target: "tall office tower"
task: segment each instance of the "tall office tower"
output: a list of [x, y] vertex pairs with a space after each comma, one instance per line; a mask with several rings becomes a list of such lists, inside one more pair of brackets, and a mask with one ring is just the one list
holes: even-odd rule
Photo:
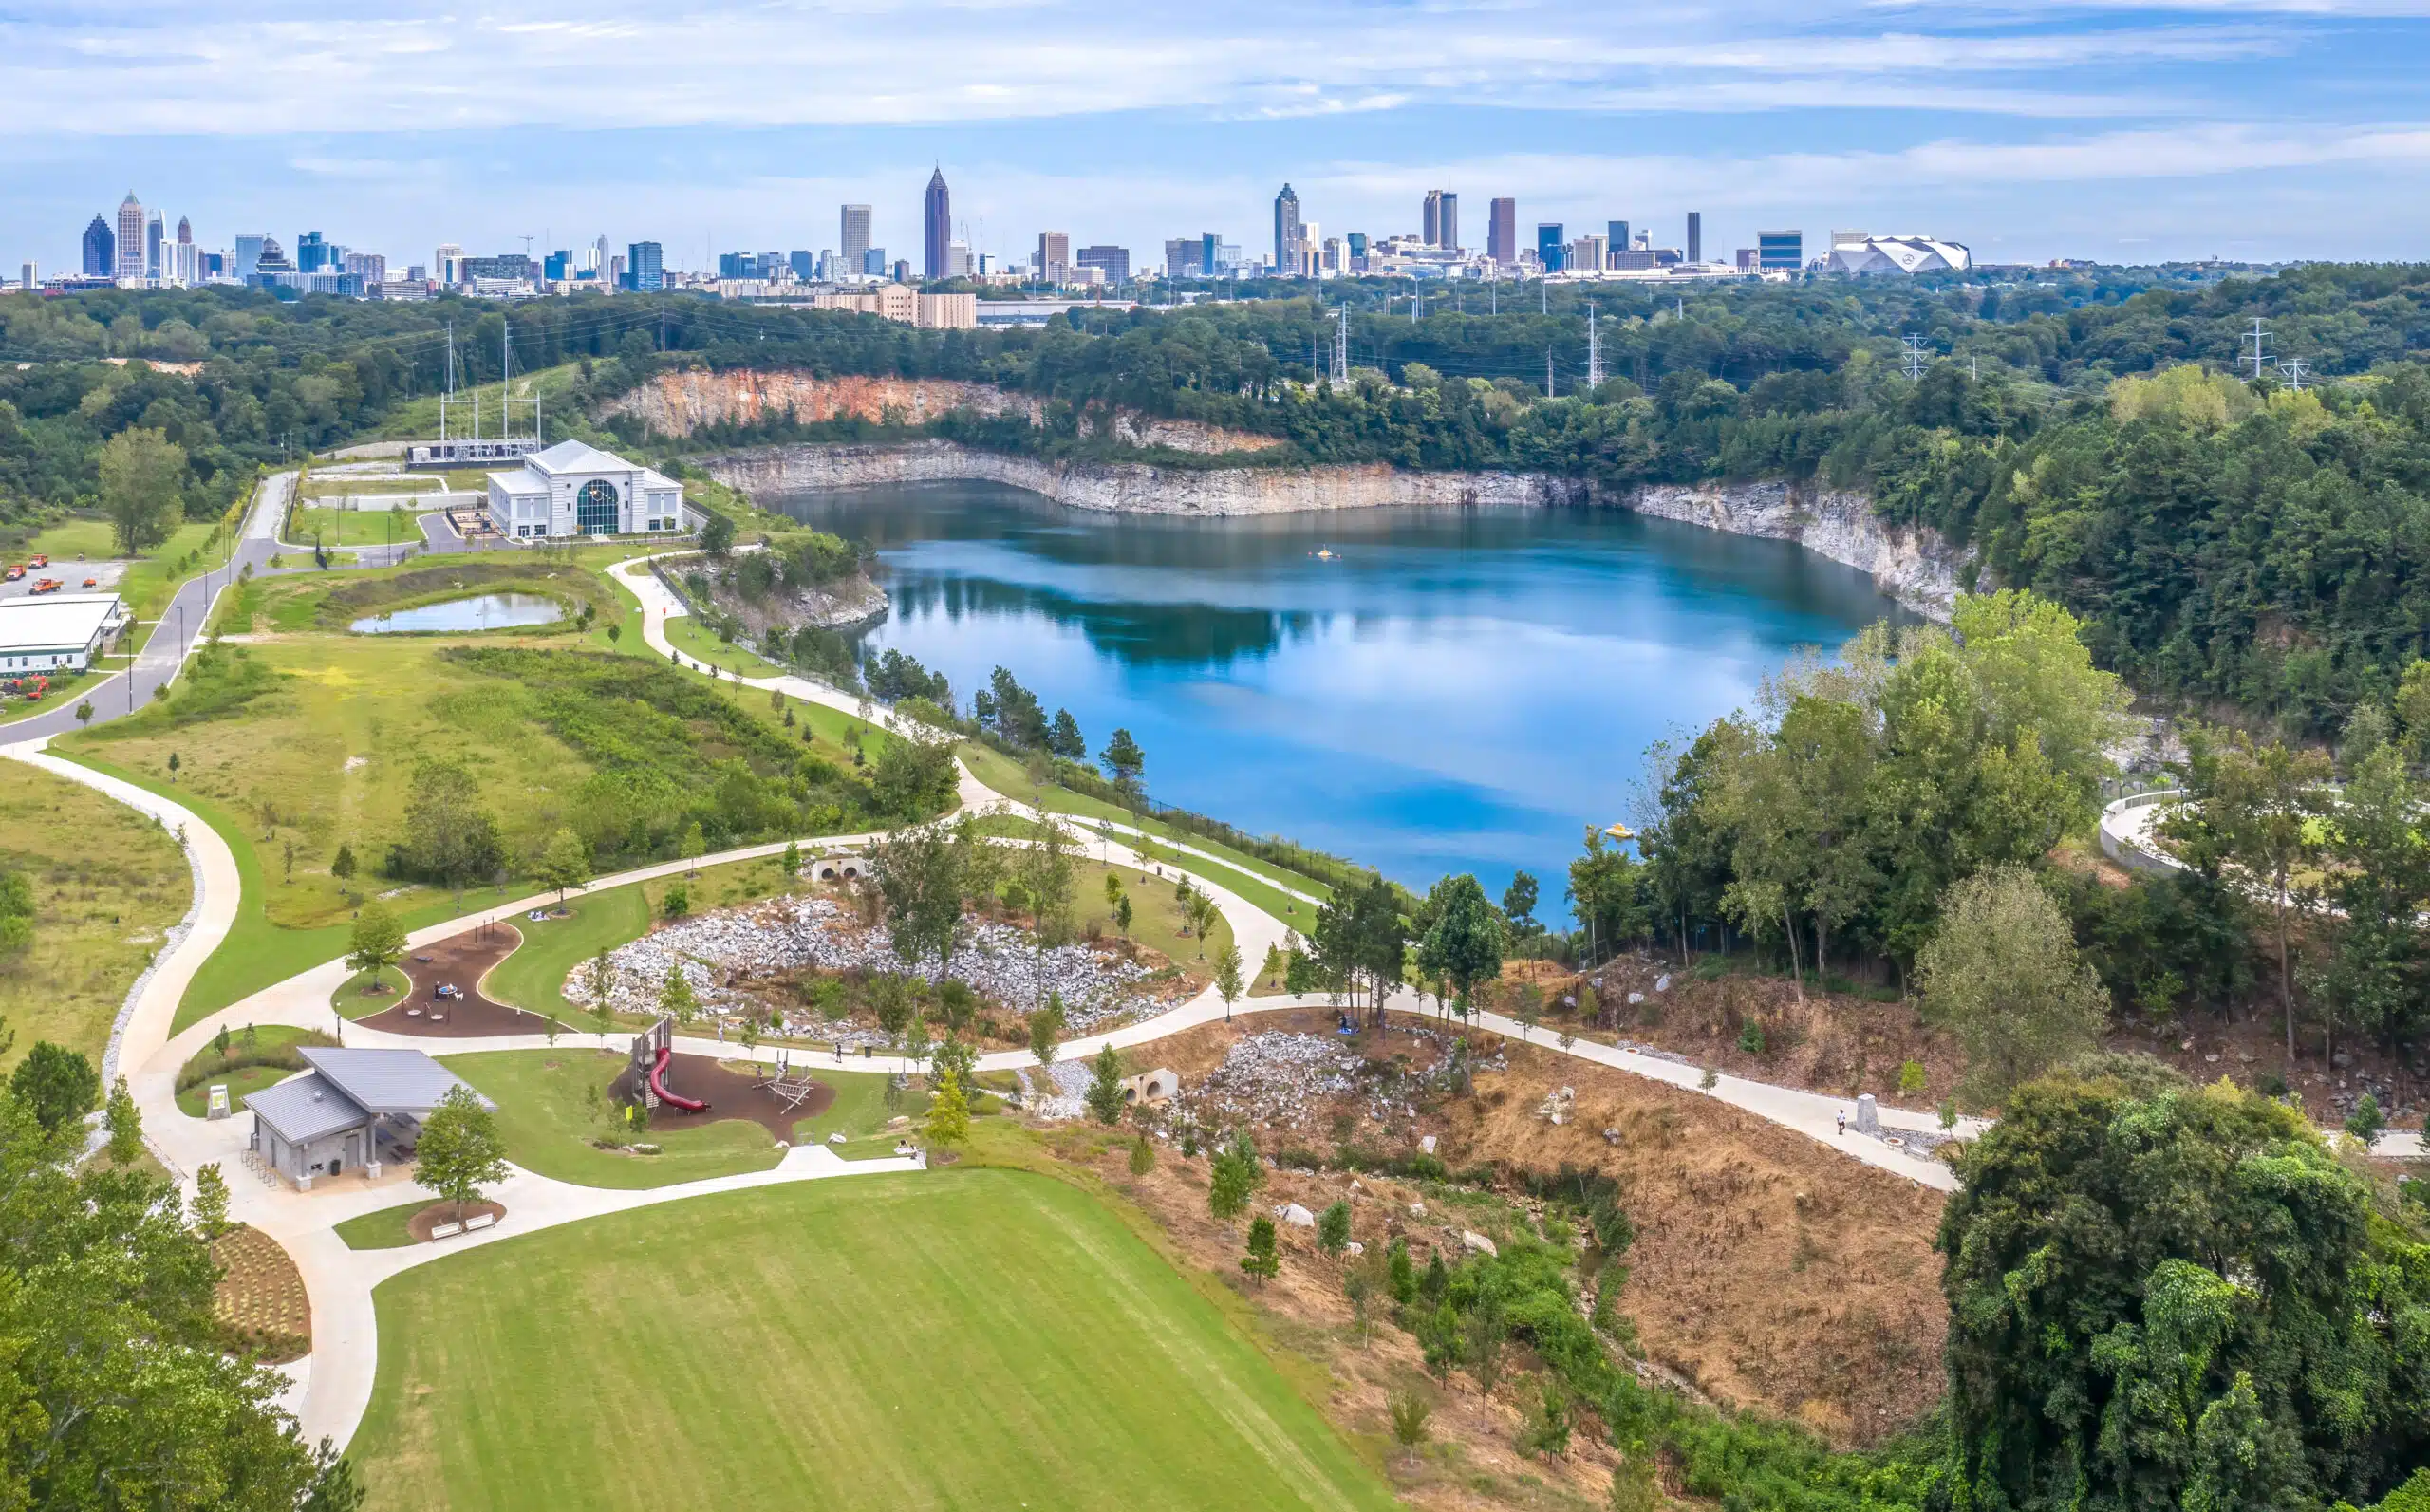
[[933, 170], [925, 191], [924, 206], [924, 277], [932, 281], [949, 277], [947, 254], [951, 234], [950, 196], [940, 166]]
[[597, 239], [590, 255], [589, 267], [598, 281], [604, 285], [608, 284], [608, 269], [613, 255], [608, 239], [603, 233]]
[[1624, 219], [1615, 219], [1608, 222], [1608, 233], [1607, 245], [1612, 252], [1617, 252], [1628, 251], [1632, 246], [1630, 222]]
[[1071, 262], [1069, 234], [1061, 232], [1046, 232], [1039, 234], [1036, 261], [1039, 281], [1051, 285], [1060, 285], [1069, 281]]
[[295, 265], [299, 272], [309, 273], [324, 271], [329, 261], [328, 247], [324, 234], [316, 230], [299, 234], [294, 254]]
[[118, 210], [116, 229], [116, 254], [113, 277], [139, 277], [144, 276], [144, 260], [146, 215], [143, 208], [131, 190]]
[[163, 250], [167, 237], [164, 222], [160, 213], [155, 212], [148, 216], [145, 228], [145, 277], [156, 279], [164, 277], [165, 266]]
[[813, 253], [807, 250], [793, 250], [788, 254], [787, 265], [794, 280], [806, 283], [813, 281], [816, 275], [815, 260]]
[[1199, 263], [1200, 275], [1208, 278], [1218, 277], [1224, 271], [1227, 266], [1223, 257], [1223, 244], [1220, 233], [1205, 233], [1201, 238], [1201, 252]]
[[944, 276], [947, 278], [963, 278], [971, 276], [974, 271], [974, 261], [969, 244], [959, 240], [950, 240], [946, 245]]
[[177, 242], [181, 245], [191, 245], [193, 241], [189, 218], [181, 215], [177, 231], [176, 237]]
[[1117, 285], [1128, 282], [1130, 277], [1130, 254], [1127, 249], [1110, 244], [1099, 244], [1081, 249], [1076, 257], [1077, 267], [1100, 269], [1106, 282]]
[[1498, 197], [1490, 200], [1488, 223], [1487, 254], [1497, 262], [1505, 265], [1516, 263], [1518, 254], [1515, 197]]
[[234, 238], [234, 275], [241, 281], [250, 283], [256, 272], [266, 239], [264, 233], [238, 233]]
[[459, 245], [449, 243], [439, 246], [434, 252], [433, 276], [443, 286], [455, 286], [463, 282], [462, 265], [466, 261], [464, 251]]
[[871, 206], [846, 204], [841, 207], [841, 254], [847, 269], [854, 272], [866, 271], [866, 254], [871, 244]]
[[860, 272], [867, 276], [881, 278], [887, 275], [887, 262], [886, 250], [882, 247], [869, 247], [863, 250], [861, 257]]
[[1701, 215], [1696, 212], [1689, 212], [1687, 217], [1686, 247], [1686, 261], [1691, 264], [1701, 263]]
[[1423, 210], [1423, 240], [1425, 246], [1456, 251], [1460, 245], [1457, 225], [1457, 196], [1451, 192], [1432, 190], [1426, 195]]
[[1440, 233], [1443, 191], [1430, 190], [1426, 193], [1422, 210], [1422, 242], [1430, 248], [1442, 245]]
[[98, 213], [84, 231], [82, 242], [82, 273], [86, 276], [115, 277], [116, 244], [115, 235], [109, 223]]
[[638, 292], [658, 291], [664, 288], [662, 246], [653, 240], [628, 244], [626, 277], [629, 289]]
[[30, 291], [36, 286], [38, 270], [35, 261], [28, 260], [21, 265], [20, 287], [21, 291]]
[[1168, 279], [1190, 278], [1200, 276], [1201, 241], [1198, 237], [1166, 239], [1164, 244], [1165, 257], [1164, 272]]
[[1561, 271], [1564, 268], [1563, 227], [1561, 223], [1538, 223], [1536, 247], [1540, 268], [1545, 272]]
[[1274, 201], [1274, 266], [1279, 273], [1291, 268], [1293, 254], [1302, 239], [1302, 225], [1299, 199], [1287, 181]]

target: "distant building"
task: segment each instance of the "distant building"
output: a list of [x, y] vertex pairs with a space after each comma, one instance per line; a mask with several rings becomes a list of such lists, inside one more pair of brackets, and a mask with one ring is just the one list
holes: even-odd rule
[[736, 252], [718, 254], [718, 275], [720, 280], [753, 279], [758, 276], [757, 259], [750, 252]]
[[1289, 269], [1303, 239], [1301, 206], [1294, 189], [1286, 182], [1274, 200], [1274, 265], [1279, 272]]
[[924, 293], [908, 284], [889, 283], [869, 290], [824, 292], [812, 295], [811, 303], [814, 308], [866, 313], [923, 329], [976, 329], [978, 325], [978, 299], [972, 293]]
[[1201, 260], [1203, 243], [1199, 237], [1170, 238], [1165, 242], [1165, 276], [1169, 279], [1193, 278], [1202, 276]]
[[858, 271], [863, 276], [884, 278], [887, 273], [887, 255], [884, 247], [865, 247], [860, 253], [858, 261]]
[[1963, 244], [1913, 234], [1875, 236], [1861, 232], [1834, 231], [1828, 264], [1830, 271], [1857, 275], [1905, 274], [1965, 270], [1972, 266], [1971, 251]]
[[1040, 233], [1034, 261], [1038, 280], [1051, 285], [1059, 285], [1069, 281], [1072, 263], [1069, 233], [1058, 232]]
[[953, 276], [947, 270], [947, 253], [951, 236], [950, 200], [948, 189], [939, 165], [933, 172], [925, 190], [924, 215], [924, 270], [925, 278], [932, 281]]
[[871, 247], [871, 208], [865, 204], [846, 204], [841, 207], [840, 216], [841, 254], [847, 269], [855, 271], [865, 271], [865, 255]]
[[626, 287], [636, 292], [659, 291], [664, 288], [662, 246], [653, 240], [628, 244], [625, 275]]
[[788, 252], [787, 262], [789, 270], [795, 280], [805, 283], [814, 281], [816, 277], [815, 257], [808, 250], [794, 250]]
[[1563, 251], [1562, 268], [1571, 271], [1598, 271], [1607, 267], [1606, 237], [1598, 233], [1587, 233], [1567, 243]]
[[519, 469], [487, 474], [488, 512], [493, 527], [509, 538], [533, 539], [682, 531], [685, 522], [681, 485], [660, 474], [578, 441], [567, 440], [525, 457]]
[[86, 276], [114, 277], [116, 270], [116, 238], [109, 223], [97, 213], [83, 233], [81, 271]]
[[144, 263], [146, 217], [144, 209], [131, 190], [118, 209], [115, 236], [115, 256], [114, 277], [141, 279], [145, 274]]
[[84, 669], [109, 647], [133, 621], [126, 605], [116, 593], [54, 594], [39, 598], [28, 595], [0, 601], [0, 678]]
[[323, 234], [317, 231], [309, 231], [299, 235], [294, 259], [298, 271], [308, 273], [321, 271], [327, 264], [327, 248]]
[[1563, 227], [1561, 223], [1538, 223], [1536, 248], [1539, 265], [1545, 271], [1560, 271], [1565, 268], [1564, 254]]
[[1515, 198], [1505, 196], [1492, 199], [1489, 204], [1486, 255], [1506, 267], [1517, 263], [1519, 251]]
[[1117, 246], [1100, 244], [1081, 249], [1076, 257], [1078, 267], [1097, 269], [1102, 271], [1107, 283], [1115, 284], [1127, 282], [1130, 277], [1130, 254], [1127, 249]]
[[1702, 262], [1701, 248], [1701, 214], [1696, 212], [1689, 212], [1687, 217], [1686, 249], [1686, 261], [1692, 265]]
[[1631, 223], [1624, 219], [1614, 219], [1607, 222], [1607, 244], [1609, 251], [1615, 253], [1625, 252], [1632, 248]]
[[1757, 267], [1763, 271], [1799, 271], [1804, 266], [1802, 232], [1796, 230], [1759, 232], [1757, 250]]
[[434, 252], [433, 275], [442, 286], [452, 287], [463, 282], [462, 264], [465, 259], [464, 250], [456, 243], [440, 244]]
[[22, 262], [19, 286], [20, 292], [31, 291], [36, 288], [38, 281], [38, 266], [33, 260]]
[[1457, 226], [1457, 197], [1455, 193], [1431, 189], [1427, 193], [1422, 209], [1422, 237], [1426, 247], [1455, 250], [1460, 246]]
[[1363, 260], [1369, 255], [1369, 238], [1365, 233], [1348, 233], [1345, 238], [1348, 252], [1351, 257]]
[[[387, 281], [387, 269], [384, 254], [346, 252], [341, 266], [345, 274], [356, 280], [365, 291]], [[551, 262], [559, 264], [571, 258], [571, 252], [560, 252], [552, 255]]]
[[946, 243], [944, 277], [948, 279], [972, 277], [976, 271], [976, 264], [969, 245], [964, 241], [953, 240]]
[[465, 257], [460, 260], [463, 282], [484, 279], [529, 283], [536, 281], [540, 269], [527, 253], [508, 253], [492, 256]]

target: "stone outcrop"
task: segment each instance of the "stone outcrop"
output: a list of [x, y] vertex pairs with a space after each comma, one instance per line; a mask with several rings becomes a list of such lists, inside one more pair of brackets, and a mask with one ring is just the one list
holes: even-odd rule
[[755, 495], [937, 481], [985, 480], [1028, 490], [1071, 507], [1118, 513], [1219, 516], [1392, 506], [1440, 507], [1585, 504], [1619, 508], [1738, 534], [1786, 540], [1870, 574], [1885, 593], [1928, 617], [1946, 621], [1956, 594], [1959, 558], [1929, 532], [1902, 529], [1879, 519], [1863, 494], [1771, 481], [1601, 490], [1580, 479], [1521, 472], [1412, 472], [1383, 465], [1174, 468], [1141, 463], [1057, 462], [928, 440], [900, 445], [788, 445], [742, 449], [701, 459], [713, 477]]
[[[630, 417], [663, 437], [685, 437], [713, 426], [751, 426], [786, 419], [804, 424], [850, 420], [924, 424], [956, 409], [985, 416], [1018, 415], [1036, 425], [1044, 420], [1041, 401], [988, 383], [946, 379], [817, 375], [794, 369], [745, 370], [682, 369], [664, 373], [601, 407], [601, 418]], [[1115, 438], [1131, 446], [1161, 447], [1202, 455], [1264, 451], [1281, 443], [1276, 439], [1185, 420], [1158, 418], [1123, 410], [1113, 418]]]

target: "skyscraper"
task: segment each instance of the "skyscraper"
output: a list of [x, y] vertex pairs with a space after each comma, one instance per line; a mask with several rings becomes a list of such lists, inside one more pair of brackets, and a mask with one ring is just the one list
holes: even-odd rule
[[658, 291], [664, 288], [662, 245], [652, 240], [628, 244], [626, 279], [631, 289], [638, 292]]
[[250, 283], [256, 272], [266, 238], [264, 233], [238, 233], [234, 238], [234, 263], [233, 275], [242, 282]]
[[1701, 215], [1696, 212], [1689, 212], [1687, 217], [1686, 241], [1686, 261], [1691, 264], [1701, 263]]
[[1537, 230], [1537, 252], [1540, 268], [1545, 272], [1561, 271], [1564, 268], [1565, 248], [1562, 223], [1539, 223]]
[[166, 233], [162, 215], [155, 211], [148, 217], [145, 229], [145, 277], [156, 279], [163, 277], [166, 271], [163, 251], [166, 240]]
[[328, 261], [326, 238], [317, 231], [310, 231], [298, 235], [294, 258], [298, 271], [308, 273], [323, 271]]
[[1039, 234], [1036, 261], [1038, 279], [1048, 285], [1059, 285], [1069, 281], [1071, 262], [1069, 234], [1061, 232], [1046, 232]]
[[146, 217], [143, 207], [131, 190], [118, 210], [115, 240], [116, 254], [113, 277], [144, 277], [144, 262]]
[[1287, 271], [1292, 266], [1294, 253], [1303, 238], [1299, 199], [1287, 181], [1274, 201], [1274, 266], [1278, 271]]
[[1431, 189], [1426, 196], [1423, 208], [1423, 241], [1429, 247], [1455, 250], [1460, 246], [1457, 226], [1457, 197], [1455, 193]]
[[82, 271], [85, 276], [115, 277], [116, 260], [116, 239], [110, 224], [98, 213], [84, 230], [82, 240]]
[[1502, 264], [1508, 265], [1516, 262], [1518, 253], [1515, 197], [1497, 197], [1490, 201], [1489, 209], [1487, 255]]
[[924, 277], [932, 281], [953, 276], [948, 268], [947, 248], [952, 236], [949, 192], [940, 166], [933, 171], [925, 191], [924, 215]]
[[847, 269], [854, 272], [862, 272], [871, 239], [871, 207], [865, 204], [846, 204], [841, 207], [840, 219], [841, 256]]
[[434, 252], [433, 277], [441, 284], [452, 287], [463, 282], [462, 265], [465, 260], [464, 250], [458, 244], [449, 243], [439, 246]]
[[1615, 252], [1625, 252], [1632, 248], [1631, 223], [1624, 219], [1615, 219], [1608, 222], [1608, 248]]

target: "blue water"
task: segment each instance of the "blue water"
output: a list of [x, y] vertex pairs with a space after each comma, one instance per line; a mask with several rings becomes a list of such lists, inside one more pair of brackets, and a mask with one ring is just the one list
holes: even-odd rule
[[565, 617], [565, 607], [556, 599], [541, 594], [500, 591], [404, 609], [351, 622], [349, 629], [358, 633], [465, 632], [551, 624]]
[[1627, 816], [1648, 746], [1751, 701], [1760, 680], [1804, 644], [1831, 648], [1878, 617], [1909, 618], [1860, 574], [1794, 548], [1606, 510], [1362, 510], [1228, 520], [1176, 520], [1065, 510], [1022, 491], [983, 484], [946, 484], [771, 498], [789, 514], [876, 547], [894, 612], [867, 635], [870, 652], [895, 647], [947, 674], [963, 707], [1000, 663], [1039, 695], [1048, 711], [1068, 706], [1095, 752], [1119, 724], [1145, 747], [1150, 793], [1261, 833], [1279, 833], [1366, 862], [1420, 889], [1447, 871], [1474, 870], [1497, 897], [1516, 868], [1544, 883], [1541, 918], [1561, 918], [1563, 877], [1585, 831]]

